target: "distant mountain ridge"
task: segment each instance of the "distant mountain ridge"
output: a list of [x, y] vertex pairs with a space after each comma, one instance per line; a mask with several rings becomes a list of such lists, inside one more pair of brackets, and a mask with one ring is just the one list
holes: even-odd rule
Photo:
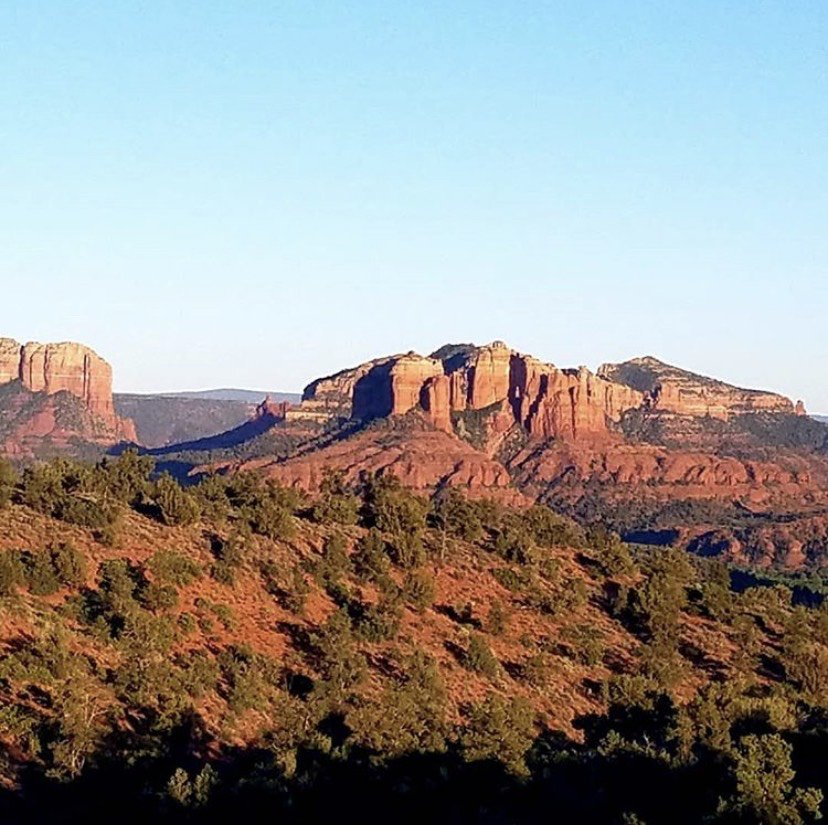
[[251, 404], [259, 404], [266, 396], [277, 402], [286, 401], [290, 403], [298, 403], [301, 399], [301, 393], [230, 388], [216, 388], [203, 390], [168, 392], [145, 394], [119, 394], [134, 397], [144, 397], [189, 398], [218, 401], [233, 401]]

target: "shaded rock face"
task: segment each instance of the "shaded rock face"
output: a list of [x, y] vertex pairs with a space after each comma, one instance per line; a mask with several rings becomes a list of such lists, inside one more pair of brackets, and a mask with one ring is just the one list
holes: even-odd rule
[[313, 383], [306, 388], [300, 408], [291, 414], [297, 417], [337, 416], [362, 420], [405, 414], [415, 408], [422, 408], [437, 429], [453, 432], [453, 418], [462, 413], [486, 410], [492, 412], [490, 427], [498, 434], [517, 424], [533, 437], [573, 439], [593, 435], [606, 435], [625, 410], [642, 406], [645, 394], [631, 387], [604, 379], [585, 369], [563, 370], [512, 350], [500, 341], [484, 347], [445, 348], [428, 358], [411, 353], [372, 362]]
[[795, 406], [791, 400], [775, 393], [739, 388], [720, 381], [679, 369], [651, 357], [642, 357], [618, 364], [605, 364], [599, 368], [598, 375], [610, 381], [624, 384], [644, 393], [647, 407], [653, 410], [692, 416], [708, 416], [725, 420], [735, 415], [763, 412], [769, 412], [804, 415], [806, 411], [801, 401]]
[[[115, 412], [112, 394], [112, 371], [109, 364], [89, 348], [77, 343], [61, 343], [43, 344], [32, 342], [22, 345], [11, 339], [0, 339], [0, 385], [18, 381], [24, 390], [51, 396], [64, 392], [81, 401], [84, 408], [95, 420], [94, 427], [81, 427], [80, 437], [89, 436], [91, 440], [136, 440], [135, 430], [131, 420], [119, 418]], [[42, 420], [34, 429], [39, 432], [42, 428]], [[21, 421], [22, 432], [26, 432], [26, 423]]]

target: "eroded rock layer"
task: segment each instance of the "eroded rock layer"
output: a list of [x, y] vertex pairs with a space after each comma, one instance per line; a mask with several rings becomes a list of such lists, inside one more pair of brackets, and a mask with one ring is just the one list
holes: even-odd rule
[[598, 375], [610, 381], [624, 384], [644, 393], [648, 408], [655, 410], [690, 416], [708, 416], [725, 420], [734, 415], [767, 412], [805, 415], [805, 408], [801, 401], [795, 404], [789, 399], [776, 393], [739, 388], [720, 381], [679, 369], [651, 357], [641, 357], [617, 364], [604, 364], [598, 370]]
[[[130, 420], [118, 417], [115, 412], [112, 394], [112, 370], [109, 364], [88, 347], [72, 342], [43, 344], [32, 342], [22, 345], [12, 339], [4, 338], [0, 340], [0, 385], [11, 385], [16, 382], [22, 392], [42, 395], [47, 399], [65, 392], [82, 403], [77, 419], [77, 431], [70, 432], [65, 425], [53, 427], [54, 432], [59, 434], [61, 441], [74, 437], [95, 442], [135, 440], [134, 426]], [[25, 404], [17, 400], [17, 419], [13, 422], [14, 440], [9, 435], [6, 452], [21, 451], [21, 444], [30, 442], [32, 438], [47, 436], [48, 422], [56, 420], [54, 403], [50, 400], [38, 404], [30, 401]], [[7, 428], [12, 431], [11, 410], [6, 410]]]
[[484, 410], [491, 413], [495, 432], [518, 424], [532, 437], [574, 439], [582, 436], [606, 434], [626, 410], [639, 407], [644, 403], [645, 394], [628, 385], [607, 380], [582, 367], [578, 369], [561, 369], [510, 349], [500, 341], [483, 347], [447, 347], [429, 357], [409, 353], [371, 362], [315, 382], [306, 388], [301, 406], [288, 415], [294, 418], [340, 417], [367, 420], [402, 414], [421, 407], [437, 428], [451, 433], [457, 414]]

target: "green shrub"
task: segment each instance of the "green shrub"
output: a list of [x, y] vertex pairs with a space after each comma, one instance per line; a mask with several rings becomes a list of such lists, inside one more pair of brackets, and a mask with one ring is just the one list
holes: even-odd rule
[[466, 668], [489, 678], [493, 678], [498, 675], [500, 666], [484, 637], [480, 634], [472, 634], [468, 647], [463, 657], [463, 664]]
[[490, 572], [497, 582], [507, 589], [513, 592], [521, 592], [527, 590], [532, 584], [532, 577], [527, 571], [511, 567], [509, 568], [495, 568]]
[[368, 480], [365, 487], [364, 496], [369, 525], [373, 526], [382, 531], [400, 535], [417, 535], [426, 525], [426, 518], [428, 511], [428, 502], [405, 489], [397, 477], [390, 474], [377, 475]]
[[225, 487], [229, 503], [254, 532], [274, 540], [287, 540], [293, 537], [295, 530], [294, 513], [300, 505], [301, 497], [297, 491], [283, 487], [271, 480], [264, 481], [253, 473], [240, 473], [230, 479]]
[[105, 457], [94, 469], [91, 482], [94, 489], [130, 506], [139, 505], [150, 488], [150, 477], [154, 468], [154, 461], [151, 457], [139, 455], [136, 450], [128, 449], [116, 458]]
[[409, 570], [423, 565], [426, 560], [426, 552], [422, 540], [418, 534], [400, 534], [394, 536], [387, 545], [387, 551], [394, 562], [404, 570]]
[[316, 574], [320, 584], [328, 587], [351, 573], [352, 569], [351, 561], [347, 551], [347, 542], [341, 534], [336, 533], [326, 539], [322, 551], [322, 557], [316, 565]]
[[364, 581], [380, 582], [387, 578], [390, 564], [386, 549], [386, 543], [379, 531], [372, 529], [357, 541], [354, 553], [351, 559], [357, 576]]
[[404, 580], [402, 593], [405, 600], [416, 610], [422, 613], [433, 605], [436, 594], [436, 583], [433, 575], [426, 570], [416, 570], [407, 572]]
[[561, 636], [572, 645], [574, 659], [582, 665], [593, 666], [600, 664], [603, 660], [606, 647], [601, 633], [594, 627], [583, 625], [575, 625], [564, 628], [561, 632]]
[[449, 487], [440, 491], [432, 500], [430, 520], [434, 527], [466, 541], [472, 542], [479, 541], [483, 536], [484, 532], [479, 510], [477, 505], [463, 496], [457, 489]]
[[61, 588], [61, 584], [52, 562], [51, 555], [47, 550], [23, 551], [22, 560], [26, 586], [33, 595], [51, 595]]
[[525, 757], [532, 743], [534, 734], [534, 714], [526, 699], [516, 698], [508, 700], [491, 693], [484, 702], [473, 706], [469, 713], [468, 721], [460, 735], [460, 746], [467, 761], [499, 760], [509, 772], [522, 776], [528, 773]]
[[523, 565], [527, 565], [536, 561], [538, 557], [532, 535], [523, 527], [514, 523], [505, 525], [502, 529], [498, 530], [494, 539], [493, 550], [505, 560]]
[[509, 615], [503, 603], [499, 600], [494, 600], [491, 605], [489, 611], [486, 624], [486, 628], [488, 632], [496, 636], [502, 636], [506, 631], [508, 625]]
[[76, 587], [83, 586], [86, 582], [88, 574], [88, 567], [85, 555], [69, 542], [60, 542], [52, 547], [49, 552], [55, 573], [62, 585]]
[[356, 612], [355, 631], [358, 639], [370, 642], [377, 642], [393, 640], [398, 635], [402, 618], [402, 607], [398, 598], [384, 596], [377, 605], [359, 605]]
[[559, 547], [580, 548], [584, 546], [584, 535], [582, 529], [573, 520], [555, 513], [545, 505], [533, 505], [523, 515], [522, 524], [537, 545], [544, 548]]
[[168, 474], [163, 473], [154, 483], [151, 488], [150, 497], [156, 509], [159, 519], [165, 524], [173, 526], [187, 525], [197, 521], [200, 516], [200, 507], [197, 497], [183, 487]]
[[314, 504], [311, 511], [311, 517], [319, 524], [331, 524], [352, 525], [358, 522], [361, 503], [359, 497], [354, 494], [347, 488], [342, 471], [327, 468], [320, 487], [320, 497]]
[[250, 538], [246, 530], [235, 532], [225, 539], [215, 535], [211, 537], [211, 548], [215, 561], [211, 568], [210, 573], [215, 580], [230, 586], [234, 585], [238, 573], [242, 568], [249, 554], [247, 549]]
[[290, 579], [283, 591], [282, 596], [282, 603], [286, 609], [298, 615], [304, 614], [307, 598], [311, 591], [311, 588], [307, 581], [304, 573], [298, 565], [291, 569]]
[[140, 603], [148, 609], [154, 612], [170, 610], [176, 607], [178, 603], [178, 592], [174, 586], [167, 584], [163, 584], [156, 582], [150, 582], [140, 591]]
[[14, 551], [8, 550], [4, 551], [0, 551], [0, 596], [8, 596], [13, 594], [19, 586], [23, 585], [25, 581], [25, 570], [23, 566], [20, 554]]
[[202, 570], [197, 561], [179, 552], [172, 550], [159, 550], [148, 561], [149, 568], [156, 580], [178, 587], [184, 587], [192, 583], [202, 575]]
[[6, 506], [10, 501], [14, 493], [18, 480], [17, 474], [12, 464], [5, 459], [0, 458], [0, 508]]

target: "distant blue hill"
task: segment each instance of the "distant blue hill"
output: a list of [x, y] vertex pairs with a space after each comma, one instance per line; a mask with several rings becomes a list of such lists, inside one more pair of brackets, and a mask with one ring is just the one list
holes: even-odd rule
[[828, 424], [828, 416], [822, 415], [816, 415], [812, 416], [815, 420]]
[[238, 401], [246, 403], [260, 403], [268, 394], [273, 401], [287, 401], [291, 403], [298, 403], [301, 399], [301, 393], [296, 393], [273, 391], [240, 389], [234, 388], [221, 388], [196, 391], [186, 391], [155, 394], [169, 398], [190, 398], [219, 401]]

